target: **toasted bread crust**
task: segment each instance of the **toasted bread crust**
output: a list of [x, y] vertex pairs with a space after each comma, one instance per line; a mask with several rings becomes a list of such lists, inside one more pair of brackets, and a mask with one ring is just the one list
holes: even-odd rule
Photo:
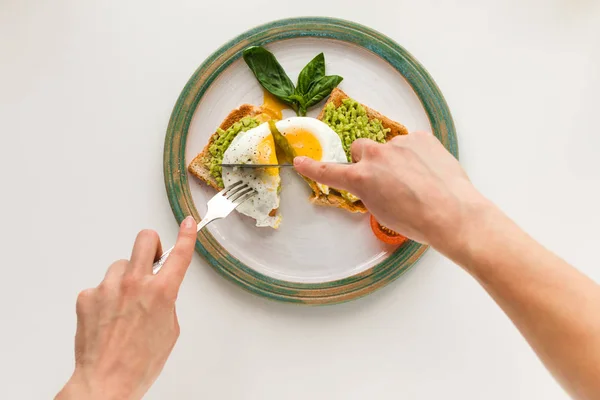
[[[316, 184], [312, 183], [311, 186], [313, 193], [310, 199], [312, 202], [319, 205], [339, 207], [351, 212], [358, 212], [365, 213], [367, 210], [363, 203], [359, 201], [353, 203], [346, 200], [339, 194], [333, 191], [326, 195], [320, 192]], [[384, 128], [390, 129], [386, 136], [386, 142], [399, 135], [404, 135], [408, 134], [408, 130], [404, 125], [392, 120], [376, 111], [363, 104], [361, 104], [365, 109], [369, 119], [377, 119], [381, 121]], [[340, 89], [335, 87], [317, 119], [323, 120], [326, 108], [329, 103], [333, 103], [337, 109], [342, 104], [343, 100], [350, 97]]]
[[[210, 170], [207, 166], [210, 156], [209, 149], [211, 145], [216, 139], [219, 133], [215, 132], [210, 138], [208, 143], [204, 148], [191, 162], [188, 167], [188, 171], [199, 179], [217, 190], [221, 190], [215, 178], [210, 174]], [[230, 112], [221, 124], [220, 129], [226, 130], [235, 123], [246, 117], [253, 117], [263, 113], [262, 107], [260, 107], [248, 104], [243, 104], [238, 108]]]

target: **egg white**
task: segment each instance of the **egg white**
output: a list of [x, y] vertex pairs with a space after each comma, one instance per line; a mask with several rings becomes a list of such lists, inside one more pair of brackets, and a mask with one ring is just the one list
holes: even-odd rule
[[[256, 220], [256, 226], [277, 228], [281, 221], [280, 215], [270, 216], [271, 211], [279, 208], [279, 199], [278, 190], [280, 183], [279, 171], [273, 168], [263, 169], [224, 168], [222, 173], [223, 183], [226, 188], [239, 181], [246, 183], [256, 191], [256, 195], [239, 206], [237, 211]], [[265, 146], [263, 141], [268, 137], [272, 141], [271, 133], [267, 123], [263, 123], [257, 127], [238, 134], [224, 153], [223, 162], [235, 164], [246, 163], [250, 164], [259, 163], [268, 163], [269, 158], [277, 163], [274, 146], [270, 149], [273, 153], [265, 154]]]

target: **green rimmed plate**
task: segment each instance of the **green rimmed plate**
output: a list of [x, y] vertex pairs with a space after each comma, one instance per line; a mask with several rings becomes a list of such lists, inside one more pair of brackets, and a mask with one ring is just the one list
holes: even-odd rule
[[[328, 74], [338, 74], [345, 78], [340, 87], [353, 98], [404, 124], [411, 130], [432, 130], [452, 154], [458, 156], [456, 136], [451, 114], [440, 90], [424, 68], [405, 50], [389, 38], [371, 29], [351, 22], [328, 18], [300, 18], [276, 21], [245, 32], [219, 49], [206, 60], [188, 81], [173, 110], [165, 140], [164, 167], [166, 189], [176, 219], [180, 222], [189, 214], [199, 220], [206, 210], [206, 203], [214, 193], [186, 172], [186, 166], [205, 145], [225, 116], [233, 109], [244, 103], [262, 104], [262, 90], [240, 57], [243, 50], [252, 45], [264, 45], [274, 52], [293, 81], [304, 65], [319, 52], [325, 52]], [[291, 171], [282, 171], [283, 189], [280, 210], [284, 218], [279, 231], [255, 227], [251, 220], [236, 213], [223, 220], [215, 222], [198, 235], [196, 250], [222, 275], [246, 289], [272, 299], [309, 304], [325, 304], [345, 301], [365, 295], [388, 283], [410, 268], [428, 248], [411, 241], [397, 249], [378, 242], [371, 233], [367, 216], [350, 214], [341, 210], [314, 206], [307, 201], [311, 189]], [[318, 108], [308, 116], [316, 116]]]

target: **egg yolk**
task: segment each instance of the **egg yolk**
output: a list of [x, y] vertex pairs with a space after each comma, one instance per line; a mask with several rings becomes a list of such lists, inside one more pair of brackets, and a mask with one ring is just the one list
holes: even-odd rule
[[290, 107], [279, 100], [273, 95], [269, 91], [264, 90], [264, 98], [262, 106], [266, 115], [267, 114], [272, 118], [277, 120], [281, 120], [283, 116], [282, 114], [282, 110]]
[[[268, 135], [258, 144], [257, 149], [257, 154], [256, 163], [261, 164], [277, 164], [278, 162], [276, 154], [274, 140], [272, 135]], [[266, 173], [270, 175], [277, 175], [277, 168], [267, 168]]]
[[323, 151], [320, 143], [317, 139], [311, 132], [304, 130], [294, 130], [285, 133], [285, 136], [289, 143], [295, 151], [296, 156], [305, 156], [319, 161], [322, 159]]

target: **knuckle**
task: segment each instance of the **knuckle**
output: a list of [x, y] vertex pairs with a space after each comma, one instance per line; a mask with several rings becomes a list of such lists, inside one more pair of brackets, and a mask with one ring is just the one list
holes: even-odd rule
[[366, 159], [373, 158], [377, 157], [381, 153], [383, 145], [376, 142], [370, 139], [361, 138], [353, 142], [351, 147], [352, 155], [361, 159]]
[[163, 302], [170, 303], [174, 303], [176, 299], [176, 294], [173, 293], [172, 286], [168, 280], [160, 279], [156, 279], [153, 283], [153, 291], [158, 301]]
[[162, 294], [166, 293], [169, 286], [168, 281], [169, 280], [163, 279], [155, 279], [153, 282], [153, 286], [154, 292], [158, 294]]
[[362, 153], [362, 147], [363, 147], [360, 140], [355, 140], [351, 145], [351, 152], [354, 156], [354, 154], [359, 155]]
[[90, 288], [91, 289], [86, 289], [80, 292], [78, 295], [76, 303], [77, 312], [80, 312], [85, 310], [90, 306], [94, 299], [96, 291], [94, 289]]
[[377, 142], [374, 142], [367, 144], [364, 145], [364, 151], [363, 149], [364, 155], [365, 155], [372, 158], [375, 158], [381, 155], [382, 148], [383, 147], [376, 143]]
[[92, 299], [96, 291], [92, 288], [87, 288], [89, 289], [82, 290], [78, 295], [77, 302], [80, 303], [84, 303]]
[[366, 182], [370, 179], [370, 173], [368, 168], [353, 168], [348, 170], [347, 174], [347, 178], [349, 182], [353, 183], [355, 185], [360, 185]]

